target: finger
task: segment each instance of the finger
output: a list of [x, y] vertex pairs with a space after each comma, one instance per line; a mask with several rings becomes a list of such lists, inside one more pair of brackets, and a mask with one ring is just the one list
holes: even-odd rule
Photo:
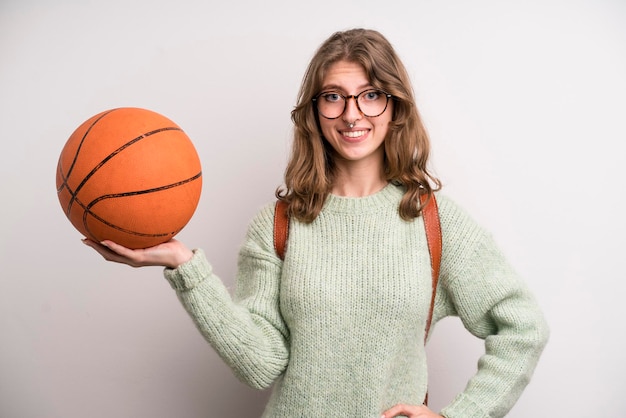
[[434, 413], [424, 405], [414, 405], [398, 404], [388, 410], [384, 412], [381, 418], [391, 418], [395, 417], [399, 415], [404, 415], [410, 418], [429, 417], [436, 417], [440, 416]]
[[412, 414], [416, 413], [414, 406], [407, 405], [403, 404], [398, 404], [388, 410], [384, 412], [381, 418], [392, 418], [397, 416], [401, 414], [406, 415], [410, 417]]
[[101, 245], [118, 254], [128, 257], [128, 256], [133, 254], [134, 252], [133, 250], [128, 248], [109, 240], [104, 240], [100, 242], [100, 246]]
[[[138, 267], [155, 264], [155, 261], [151, 260], [151, 253], [146, 249], [133, 249], [125, 247], [115, 242], [108, 240], [104, 240], [99, 243], [115, 255], [115, 261], [130, 265], [134, 267]], [[153, 252], [158, 246], [150, 248]], [[156, 254], [152, 254], [153, 257]]]
[[114, 252], [107, 247], [99, 243], [89, 239], [86, 238], [82, 240], [84, 244], [92, 248], [102, 255], [109, 254], [113, 254]]
[[136, 266], [133, 260], [131, 260], [127, 257], [116, 252], [107, 245], [101, 244], [89, 239], [83, 239], [82, 242], [86, 245], [92, 248], [98, 252], [105, 260], [125, 264], [130, 265], [134, 267]]

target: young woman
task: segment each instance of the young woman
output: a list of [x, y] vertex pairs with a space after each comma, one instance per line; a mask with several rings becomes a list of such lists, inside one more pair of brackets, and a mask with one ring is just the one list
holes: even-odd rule
[[441, 269], [432, 323], [448, 315], [458, 315], [469, 332], [485, 340], [486, 354], [480, 359], [478, 371], [452, 403], [436, 414], [423, 404], [428, 385], [424, 341], [431, 294], [431, 266], [419, 200], [420, 192], [433, 197], [441, 184], [427, 172], [429, 141], [419, 117], [407, 72], [389, 42], [377, 31], [357, 29], [333, 34], [317, 51], [304, 77], [297, 105], [291, 114], [295, 127], [292, 154], [285, 174], [285, 185], [276, 195], [289, 204], [290, 232], [284, 261], [277, 256], [273, 244], [274, 203], [265, 206], [252, 221], [240, 253], [236, 290], [232, 296], [213, 272], [202, 250], [190, 250], [176, 239], [146, 250], [129, 250], [109, 241], [99, 243], [84, 241], [109, 260], [135, 266], [159, 265], [202, 334], [241, 380], [256, 388], [274, 387], [264, 417], [445, 417], [449, 418], [502, 417], [511, 409], [529, 380], [549, 335], [546, 323], [534, 299], [493, 242], [492, 238], [452, 201], [437, 192], [443, 244]]

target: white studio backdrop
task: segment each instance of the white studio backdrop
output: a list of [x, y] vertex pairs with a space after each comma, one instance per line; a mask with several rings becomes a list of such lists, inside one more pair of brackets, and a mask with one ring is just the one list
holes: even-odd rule
[[[625, 417], [624, 295], [624, 153], [626, 102], [626, 3], [620, 0], [469, 1], [221, 1], [112, 0], [105, 2], [70, 0], [0, 0], [0, 124], [2, 128], [0, 246], [0, 418], [157, 417], [200, 418], [259, 417], [268, 394], [240, 384], [199, 334], [157, 268], [135, 269], [105, 262], [80, 243], [80, 236], [63, 215], [55, 193], [55, 172], [58, 155], [71, 132], [88, 117], [112, 107], [135, 106], [158, 111], [181, 125], [195, 143], [203, 163], [203, 194], [196, 215], [178, 237], [192, 247], [202, 247], [223, 280], [232, 288], [237, 252], [249, 221], [281, 182], [291, 136], [290, 114], [304, 70], [316, 47], [334, 31], [360, 26], [379, 30], [393, 43], [411, 73], [418, 102], [432, 140], [434, 170], [444, 183], [444, 190], [490, 230], [539, 299], [552, 329], [551, 339], [531, 383], [509, 417]], [[431, 407], [440, 408], [457, 394], [474, 371], [483, 343], [467, 334], [456, 319], [440, 322], [429, 345]]]

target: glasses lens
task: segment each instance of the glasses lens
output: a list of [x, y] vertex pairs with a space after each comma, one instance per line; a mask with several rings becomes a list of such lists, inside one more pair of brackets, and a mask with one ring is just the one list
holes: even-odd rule
[[345, 98], [341, 95], [337, 93], [328, 92], [330, 93], [323, 93], [319, 95], [316, 101], [318, 110], [322, 115], [327, 118], [332, 119], [339, 117], [343, 113], [345, 106]]
[[388, 96], [384, 92], [377, 90], [368, 90], [363, 92], [358, 95], [358, 105], [361, 111], [365, 116], [372, 117], [378, 116], [383, 113], [386, 108]]

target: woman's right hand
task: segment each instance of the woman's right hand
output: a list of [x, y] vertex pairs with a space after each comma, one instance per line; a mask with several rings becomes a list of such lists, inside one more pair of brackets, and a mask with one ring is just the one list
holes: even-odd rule
[[143, 249], [129, 249], [111, 241], [106, 240], [99, 243], [89, 239], [83, 239], [82, 242], [97, 251], [105, 260], [128, 265], [132, 267], [155, 266], [161, 266], [171, 268], [175, 268], [191, 259], [194, 254], [183, 243], [174, 239], [155, 246]]

